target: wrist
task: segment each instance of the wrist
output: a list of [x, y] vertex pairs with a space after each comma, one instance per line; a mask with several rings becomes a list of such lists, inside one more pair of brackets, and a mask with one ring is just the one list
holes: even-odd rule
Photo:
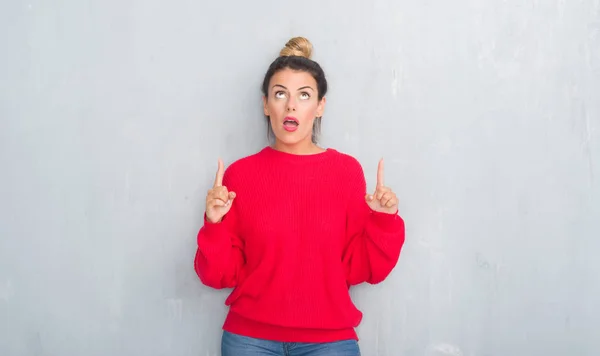
[[222, 218], [219, 218], [219, 219], [215, 221], [214, 219], [210, 218], [208, 214], [206, 212], [204, 215], [204, 219], [206, 223], [213, 224], [217, 224], [221, 222], [222, 220]]

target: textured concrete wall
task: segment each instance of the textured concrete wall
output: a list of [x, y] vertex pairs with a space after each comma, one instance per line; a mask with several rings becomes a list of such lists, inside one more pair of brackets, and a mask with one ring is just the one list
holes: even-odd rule
[[407, 226], [407, 241], [398, 267], [384, 284], [353, 288], [352, 295], [365, 316], [359, 331], [363, 355], [418, 356], [530, 356], [597, 355], [600, 308], [600, 182], [600, 4], [599, 0], [385, 1], [224, 2], [162, 1], [32, 1], [5, 1], [0, 4], [0, 344], [1, 355], [217, 355], [227, 292], [202, 287], [193, 270], [196, 231], [200, 226], [206, 191], [212, 182], [218, 155], [228, 163], [267, 144], [259, 88], [264, 71], [290, 36], [305, 35], [315, 44], [314, 58], [326, 69], [331, 88], [323, 121], [323, 144], [357, 156], [364, 166], [369, 186], [374, 184], [378, 157], [386, 157], [386, 183], [397, 191]]

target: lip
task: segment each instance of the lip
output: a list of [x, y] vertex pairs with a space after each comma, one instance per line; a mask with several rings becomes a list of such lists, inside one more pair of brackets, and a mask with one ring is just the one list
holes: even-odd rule
[[285, 122], [286, 121], [295, 121], [298, 125], [299, 123], [298, 119], [294, 118], [296, 117], [287, 116], [289, 117], [285, 117], [283, 121]]
[[[297, 130], [298, 128], [299, 122], [296, 118], [292, 117], [287, 117], [282, 121], [284, 121], [283, 125], [282, 125], [284, 129], [285, 130], [289, 132], [293, 132]], [[292, 121], [296, 122], [297, 125], [296, 126], [290, 125], [285, 125], [285, 121]]]

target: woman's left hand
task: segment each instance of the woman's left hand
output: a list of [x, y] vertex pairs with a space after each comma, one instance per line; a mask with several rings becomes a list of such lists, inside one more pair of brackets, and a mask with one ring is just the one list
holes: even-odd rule
[[377, 186], [374, 194], [372, 195], [367, 194], [365, 197], [366, 202], [373, 211], [390, 214], [394, 214], [397, 213], [398, 207], [398, 200], [395, 193], [388, 187], [384, 186], [384, 166], [383, 159], [381, 159], [378, 164], [377, 179]]

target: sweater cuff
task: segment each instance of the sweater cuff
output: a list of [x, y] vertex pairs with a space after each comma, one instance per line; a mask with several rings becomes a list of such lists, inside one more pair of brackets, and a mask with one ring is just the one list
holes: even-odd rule
[[214, 232], [212, 231], [218, 232], [224, 226], [223, 221], [221, 218], [221, 222], [215, 223], [210, 222], [207, 218], [206, 212], [205, 211], [203, 218], [203, 225], [208, 234]]
[[[198, 246], [202, 248], [204, 251], [212, 253], [216, 252], [222, 249], [224, 244], [225, 246], [229, 245], [225, 243], [227, 237], [228, 237], [226, 224], [225, 226], [224, 221], [224, 217], [220, 223], [213, 223], [208, 220], [204, 212], [204, 223], [198, 235]], [[227, 242], [230, 244], [230, 241]]]
[[402, 230], [403, 226], [403, 222], [402, 218], [398, 214], [398, 209], [394, 214], [390, 214], [381, 212], [373, 211], [372, 209], [370, 216], [371, 221], [375, 224], [374, 225], [383, 231], [393, 233]]

